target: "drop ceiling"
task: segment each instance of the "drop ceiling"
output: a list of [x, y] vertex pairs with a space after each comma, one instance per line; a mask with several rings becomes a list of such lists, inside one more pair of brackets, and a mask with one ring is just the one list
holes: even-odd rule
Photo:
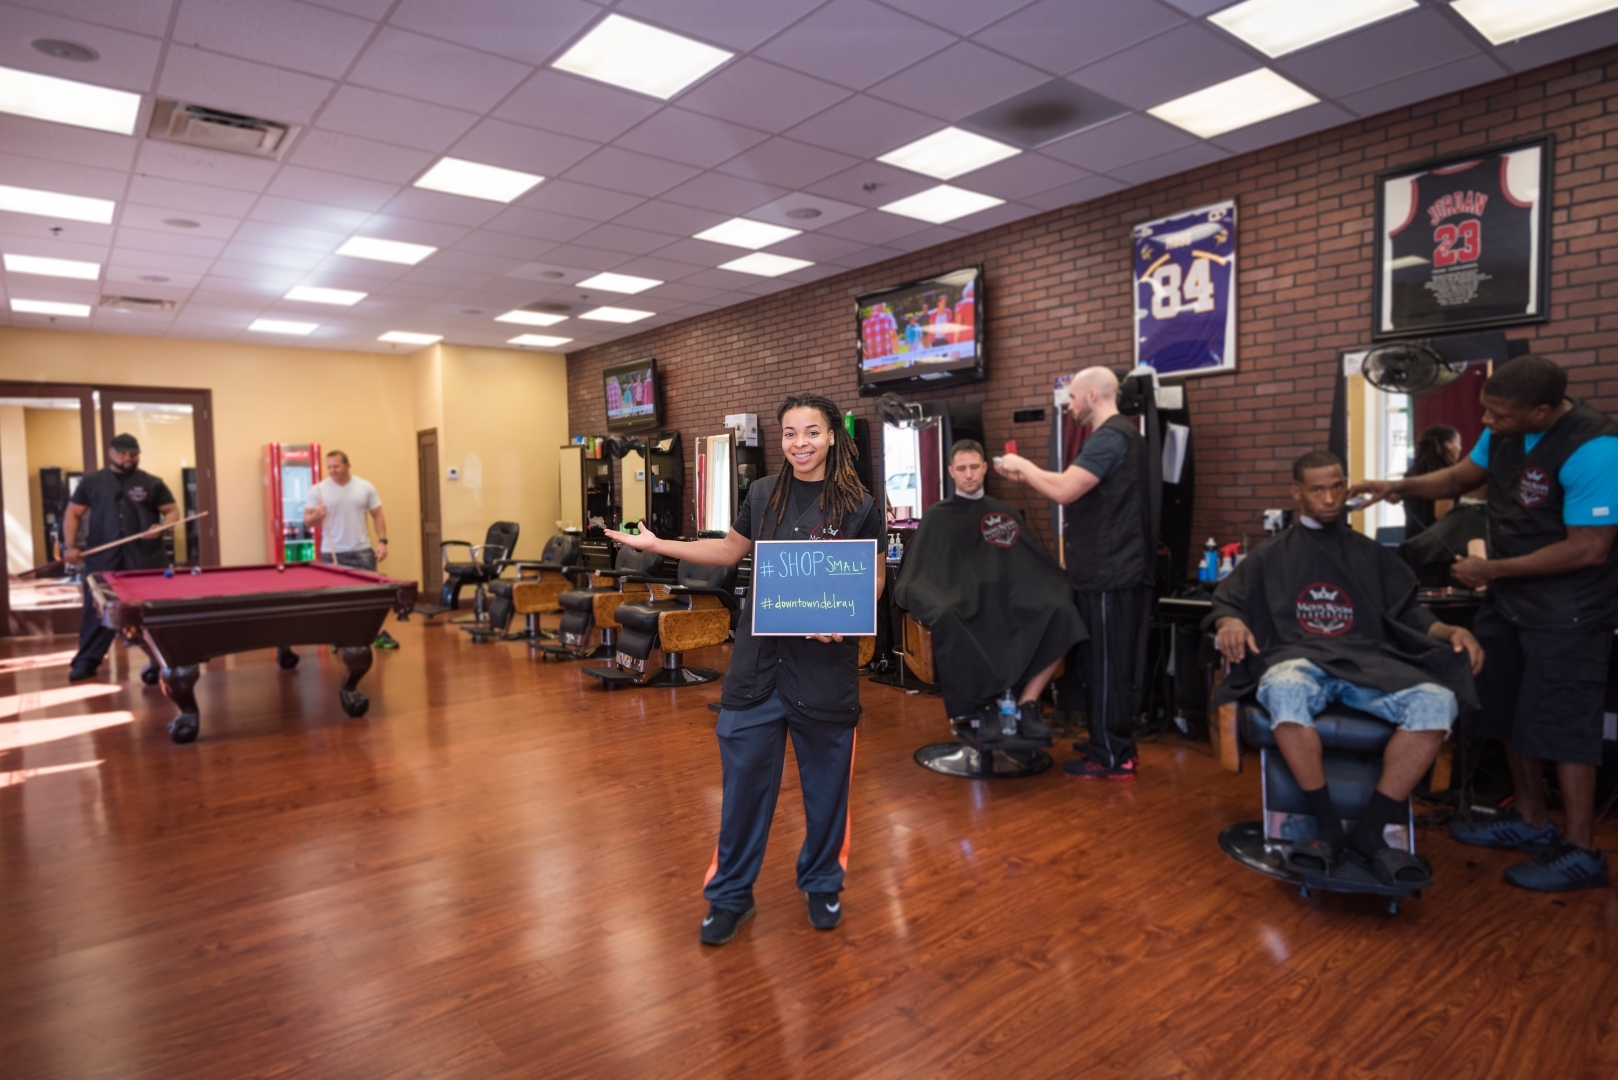
[[[420, 346], [378, 342], [386, 331], [441, 335], [451, 343], [501, 347], [524, 328], [494, 318], [524, 306], [568, 316], [543, 330], [569, 352], [717, 309], [1618, 42], [1618, 13], [1607, 13], [1496, 48], [1444, 3], [1425, 0], [1414, 10], [1274, 60], [1208, 21], [1230, 0], [43, 0], [0, 2], [0, 66], [140, 93], [141, 115], [132, 137], [0, 114], [0, 183], [115, 201], [113, 222], [101, 225], [0, 211], [0, 252], [100, 263], [96, 282], [4, 273], [0, 324], [404, 353]], [[938, 181], [876, 159], [1056, 80], [1117, 105], [1116, 118], [948, 181], [1003, 203], [939, 226], [879, 210]], [[665, 102], [555, 69], [554, 61], [611, 13], [735, 53], [727, 62]], [[1313, 94], [1319, 103], [1208, 140], [1147, 115], [1152, 106], [1265, 66]], [[159, 97], [269, 119], [299, 129], [278, 161], [146, 138]], [[411, 186], [443, 156], [545, 176], [510, 206]], [[750, 250], [693, 238], [737, 216], [802, 230], [765, 250], [813, 264], [772, 279], [718, 268]], [[355, 235], [437, 248], [416, 266], [344, 258], [334, 252]], [[10, 298], [93, 305], [87, 320], [11, 313]], [[604, 271], [663, 282], [631, 296], [577, 285]], [[285, 299], [297, 285], [366, 293], [346, 308]], [[653, 312], [629, 325], [581, 320], [577, 315], [601, 305]], [[87, 46], [100, 58], [80, 63], [34, 49], [41, 38]], [[173, 302], [172, 310], [111, 310], [98, 305], [109, 294]], [[305, 337], [248, 331], [260, 319], [316, 325]]]

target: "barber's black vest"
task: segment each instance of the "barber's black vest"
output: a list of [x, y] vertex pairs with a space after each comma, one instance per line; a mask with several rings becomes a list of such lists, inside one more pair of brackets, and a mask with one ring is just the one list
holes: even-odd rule
[[[1585, 404], [1578, 404], [1556, 421], [1530, 452], [1525, 450], [1525, 436], [1490, 436], [1488, 489], [1489, 549], [1492, 558], [1520, 557], [1567, 538], [1563, 517], [1565, 494], [1559, 479], [1560, 470], [1574, 452], [1594, 438], [1618, 435], [1618, 424]], [[1603, 564], [1556, 576], [1498, 579], [1489, 585], [1496, 607], [1509, 621], [1524, 628], [1541, 630], [1596, 629], [1618, 627], [1618, 547], [1616, 543]]]
[[[159, 500], [172, 497], [160, 479], [137, 469], [125, 474], [104, 468], [86, 476], [80, 483], [90, 517], [83, 547], [94, 548], [141, 533], [161, 521]], [[162, 565], [163, 548], [161, 538], [137, 540], [85, 558], [85, 572], [154, 568]]]
[[1153, 584], [1151, 551], [1155, 540], [1151, 535], [1146, 486], [1149, 474], [1146, 460], [1147, 444], [1132, 421], [1116, 414], [1101, 426], [1123, 433], [1131, 447], [1115, 470], [1090, 491], [1065, 509], [1065, 564], [1074, 590], [1096, 593]]
[[[847, 637], [841, 642], [823, 642], [797, 637], [756, 638], [751, 634], [752, 598], [750, 594], [737, 626], [731, 660], [723, 683], [722, 706], [728, 709], [744, 709], [762, 703], [778, 690], [787, 708], [799, 718], [835, 726], [851, 727], [857, 724], [860, 713], [858, 669], [859, 638]], [[818, 500], [795, 519], [789, 504], [784, 520], [777, 524], [775, 513], [766, 506], [779, 478], [771, 475], [754, 482], [746, 494], [755, 540], [794, 540], [856, 538], [866, 529], [870, 516], [877, 511], [873, 500], [867, 494], [858, 509], [832, 530], [824, 519]]]

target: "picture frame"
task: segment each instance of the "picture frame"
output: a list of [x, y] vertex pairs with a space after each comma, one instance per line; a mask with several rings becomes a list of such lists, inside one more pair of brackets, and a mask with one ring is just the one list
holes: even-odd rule
[[1229, 373], [1237, 368], [1237, 208], [1234, 198], [1135, 225], [1131, 231], [1133, 275], [1135, 367], [1151, 367], [1161, 380]]

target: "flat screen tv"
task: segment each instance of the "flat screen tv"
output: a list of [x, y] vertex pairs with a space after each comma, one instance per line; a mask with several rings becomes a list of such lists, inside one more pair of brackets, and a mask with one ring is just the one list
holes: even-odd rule
[[981, 380], [985, 377], [983, 269], [981, 264], [856, 297], [858, 344], [859, 392], [863, 395], [936, 388]]
[[607, 419], [607, 431], [612, 432], [626, 432], [657, 428], [659, 417], [655, 358], [647, 358], [607, 368], [603, 372]]

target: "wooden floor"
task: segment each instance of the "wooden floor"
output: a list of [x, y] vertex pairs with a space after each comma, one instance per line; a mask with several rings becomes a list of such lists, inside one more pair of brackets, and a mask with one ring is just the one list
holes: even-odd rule
[[[1235, 864], [1215, 844], [1224, 825], [1257, 817], [1258, 777], [1221, 772], [1203, 744], [1147, 745], [1138, 784], [1079, 784], [1053, 771], [1032, 780], [985, 783], [940, 778], [913, 765], [911, 752], [942, 736], [941, 702], [866, 683], [852, 806], [853, 848], [841, 930], [813, 931], [792, 874], [803, 821], [791, 765], [752, 923], [720, 950], [699, 946], [700, 888], [718, 830], [719, 769], [709, 710], [717, 686], [606, 694], [575, 665], [540, 665], [520, 645], [476, 646], [461, 632], [412, 620], [366, 679], [371, 715], [349, 722], [335, 700], [342, 664], [312, 649], [290, 674], [266, 651], [210, 664], [199, 683], [201, 741], [176, 747], [163, 730], [173, 710], [158, 691], [142, 687], [121, 650], [104, 682], [66, 686], [66, 639], [0, 644], [0, 1077], [24, 1078], [968, 1077], [1601, 1078], [1618, 1077], [1618, 889], [1550, 897], [1516, 892], [1498, 879], [1513, 854], [1461, 848], [1433, 830], [1420, 836], [1439, 887], [1392, 918], [1374, 898], [1300, 896]], [[723, 649], [689, 658], [722, 667]]]

